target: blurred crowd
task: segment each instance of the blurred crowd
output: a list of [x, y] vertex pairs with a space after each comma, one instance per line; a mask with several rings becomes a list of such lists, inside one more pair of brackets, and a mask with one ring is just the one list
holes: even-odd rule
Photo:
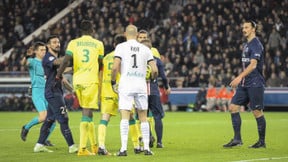
[[[42, 41], [46, 42], [47, 37], [52, 34], [59, 34], [62, 45], [63, 52], [70, 40], [79, 36], [80, 32], [78, 28], [81, 20], [86, 19], [93, 20], [95, 31], [94, 37], [103, 41], [105, 46], [105, 54], [113, 50], [113, 38], [116, 34], [123, 33], [125, 27], [129, 24], [134, 24], [140, 29], [144, 29], [148, 30], [154, 47], [158, 48], [165, 66], [166, 72], [170, 79], [171, 87], [199, 87], [203, 85], [208, 86], [208, 79], [214, 79], [218, 88], [222, 83], [227, 85], [232, 78], [242, 71], [240, 62], [241, 50], [244, 40], [242, 34], [241, 23], [246, 19], [257, 21], [258, 35], [265, 46], [265, 65], [263, 74], [267, 82], [267, 87], [276, 87], [287, 86], [288, 82], [288, 65], [287, 44], [288, 32], [287, 28], [288, 6], [288, 0], [276, 1], [269, 0], [265, 1], [254, 0], [250, 1], [229, 1], [225, 0], [221, 1], [211, 0], [186, 0], [182, 1], [170, 0], [121, 0], [117, 1], [109, 0], [104, 1], [98, 0], [87, 0], [73, 10], [65, 17], [58, 22], [50, 26], [47, 30], [43, 30], [40, 36], [35, 38], [33, 41]], [[0, 14], [2, 20], [0, 35], [1, 43], [5, 50], [13, 46], [14, 48], [9, 58], [0, 63], [0, 72], [23, 71], [27, 71], [19, 63], [29, 45], [24, 46], [21, 39], [41, 25], [69, 3], [68, 1], [40, 0], [30, 0], [12, 1], [4, 0], [1, 5], [3, 9]]]
[[9, 96], [4, 96], [0, 97], [0, 111], [36, 111], [36, 109], [35, 109], [31, 99], [29, 96], [25, 95], [23, 92], [21, 96], [16, 96], [18, 95], [13, 94]]
[[4, 52], [14, 46], [17, 41], [21, 40], [34, 31], [55, 15], [65, 7], [66, 7], [69, 1], [65, 0], [58, 1], [56, 0], [2, 0], [0, 3], [0, 41], [1, 39], [0, 45], [1, 44]]
[[[34, 106], [31, 96], [25, 95], [27, 94], [23, 92], [21, 95], [12, 94], [10, 95], [0, 96], [0, 111], [37, 111]], [[70, 93], [66, 93], [64, 97], [64, 100], [69, 111], [76, 111], [80, 109], [79, 101], [75, 95]]]

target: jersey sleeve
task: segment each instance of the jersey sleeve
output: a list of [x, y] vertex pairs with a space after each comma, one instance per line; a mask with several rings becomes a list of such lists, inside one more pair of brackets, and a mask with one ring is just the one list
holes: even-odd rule
[[47, 67], [52, 68], [53, 66], [53, 62], [56, 58], [51, 55], [48, 57], [44, 57], [44, 60], [43, 58], [42, 63], [43, 67]]
[[121, 48], [118, 44], [115, 49], [114, 56], [114, 58], [118, 58], [122, 59], [121, 50]]
[[74, 47], [73, 43], [74, 45], [73, 41], [70, 41], [68, 44], [65, 54], [72, 56], [73, 56]]
[[151, 50], [147, 47], [148, 50], [147, 51], [148, 57], [147, 62], [149, 62], [153, 60], [154, 60], [153, 54]]
[[160, 54], [158, 50], [156, 48], [152, 47], [151, 50], [153, 54], [154, 57], [159, 58], [160, 58]]
[[166, 75], [165, 76], [164, 66], [162, 62], [159, 58], [155, 58], [159, 74], [160, 78], [162, 79], [163, 85], [165, 88], [166, 89], [170, 88], [169, 87], [168, 81]]
[[28, 58], [27, 61], [29, 64], [28, 66], [29, 68], [34, 66], [35, 62], [34, 63], [34, 58]]
[[99, 52], [98, 50], [99, 54], [99, 58], [102, 59], [104, 58], [104, 47], [103, 42], [100, 42], [99, 45]]
[[254, 48], [251, 48], [251, 59], [255, 59], [259, 61], [261, 57], [262, 50], [260, 46], [256, 46], [255, 44]]

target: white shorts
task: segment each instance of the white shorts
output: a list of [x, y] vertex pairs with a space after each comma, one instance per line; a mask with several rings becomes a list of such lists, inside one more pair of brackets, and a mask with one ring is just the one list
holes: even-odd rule
[[131, 111], [133, 107], [134, 102], [135, 104], [135, 109], [142, 110], [147, 110], [148, 108], [148, 98], [147, 94], [143, 93], [120, 93], [119, 91], [119, 110], [127, 110]]

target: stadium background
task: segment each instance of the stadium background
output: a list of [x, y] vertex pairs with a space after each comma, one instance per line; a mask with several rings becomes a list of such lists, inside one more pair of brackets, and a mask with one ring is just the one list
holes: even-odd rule
[[226, 84], [241, 71], [240, 61], [241, 47], [243, 43], [241, 24], [245, 19], [251, 19], [257, 22], [259, 31], [258, 35], [265, 46], [265, 61], [264, 76], [267, 82], [265, 96], [266, 106], [274, 110], [280, 107], [283, 111], [288, 104], [287, 98], [288, 94], [288, 57], [287, 48], [288, 32], [287, 28], [288, 0], [273, 0], [262, 1], [258, 0], [248, 1], [212, 0], [121, 0], [117, 1], [109, 0], [105, 1], [97, 0], [63, 0], [59, 1], [53, 0], [1, 0], [0, 5], [0, 111], [8, 110], [13, 111], [23, 110], [31, 111], [33, 108], [31, 100], [26, 93], [29, 86], [29, 78], [27, 70], [19, 62], [25, 55], [26, 48], [36, 41], [45, 41], [50, 34], [56, 34], [60, 36], [62, 53], [70, 40], [80, 35], [78, 28], [82, 19], [89, 19], [93, 21], [95, 30], [94, 37], [103, 41], [105, 46], [105, 54], [113, 50], [113, 38], [116, 34], [124, 32], [124, 28], [129, 24], [134, 24], [140, 29], [145, 29], [149, 31], [153, 46], [159, 50], [172, 88], [172, 94], [168, 97], [172, 103], [179, 106], [186, 106], [194, 101], [196, 93], [200, 86], [207, 86], [209, 80], [215, 80], [217, 88], [222, 84]]

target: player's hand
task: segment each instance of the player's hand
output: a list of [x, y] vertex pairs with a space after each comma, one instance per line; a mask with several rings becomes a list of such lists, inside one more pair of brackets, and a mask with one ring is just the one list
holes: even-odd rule
[[117, 85], [116, 81], [111, 81], [112, 88], [115, 93], [118, 93], [118, 83]]
[[171, 88], [169, 86], [167, 90], [166, 88], [165, 91], [166, 95], [169, 95], [171, 92]]
[[26, 54], [28, 56], [32, 56], [34, 52], [33, 46], [31, 46], [27, 49]]
[[238, 76], [239, 77], [237, 77], [229, 84], [232, 88], [236, 88], [240, 82], [241, 82], [242, 78]]
[[112, 88], [115, 93], [116, 93], [120, 92], [118, 90], [118, 84], [114, 84], [116, 85], [112, 85]]

